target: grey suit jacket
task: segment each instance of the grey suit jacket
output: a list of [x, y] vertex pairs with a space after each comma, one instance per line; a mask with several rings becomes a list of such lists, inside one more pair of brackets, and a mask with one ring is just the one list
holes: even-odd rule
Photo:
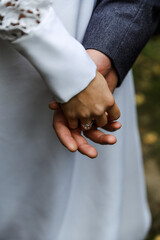
[[114, 0], [98, 0], [97, 4], [95, 8], [87, 29], [83, 42], [86, 49], [90, 48], [99, 50], [105, 54], [111, 59], [114, 66], [117, 71], [119, 77], [119, 81], [118, 85], [120, 85], [122, 81], [132, 66], [137, 57], [151, 36], [155, 33], [160, 33], [160, 0], [120, 0], [122, 1]]

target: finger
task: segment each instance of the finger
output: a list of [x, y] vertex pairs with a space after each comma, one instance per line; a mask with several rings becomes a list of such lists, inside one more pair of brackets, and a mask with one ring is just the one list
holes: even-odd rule
[[80, 118], [81, 129], [84, 131], [91, 129], [91, 128], [93, 124], [93, 122], [91, 118]]
[[112, 145], [116, 143], [117, 141], [117, 140], [115, 136], [106, 134], [101, 131], [96, 129], [92, 129], [92, 130], [84, 132], [84, 135], [91, 140], [96, 143], [103, 145], [108, 145], [106, 144]]
[[102, 127], [108, 124], [106, 123], [108, 122], [106, 114], [104, 113], [103, 115], [99, 117], [95, 117], [94, 119], [96, 123], [97, 128], [98, 127]]
[[66, 148], [72, 152], [74, 152], [78, 150], [78, 148], [77, 144], [75, 140], [72, 136], [71, 132], [68, 127], [68, 124], [64, 116], [62, 111], [60, 110], [56, 110], [54, 114], [53, 121], [53, 127], [60, 141]]
[[49, 104], [50, 105], [48, 105], [51, 110], [55, 110], [60, 109], [60, 104], [58, 103], [53, 99]]
[[123, 125], [119, 122], [117, 121], [115, 122], [110, 122], [106, 125], [103, 127], [102, 128], [110, 132], [113, 132], [119, 130], [122, 126]]
[[78, 151], [82, 154], [88, 156], [90, 158], [96, 158], [98, 154], [96, 149], [87, 143], [88, 144], [83, 144], [78, 147]]
[[108, 116], [108, 120], [110, 121], [114, 121], [118, 119], [120, 116], [120, 111], [116, 103], [113, 103], [115, 104], [111, 107], [107, 109]]
[[76, 142], [78, 146], [78, 151], [83, 154], [91, 158], [93, 158], [97, 157], [98, 154], [96, 149], [90, 145], [88, 143], [86, 139], [81, 135], [81, 130], [79, 129], [75, 129], [77, 130], [72, 130], [72, 135]]
[[79, 120], [75, 119], [68, 118], [67, 121], [68, 121], [68, 125], [70, 129], [74, 129], [78, 128], [78, 121]]

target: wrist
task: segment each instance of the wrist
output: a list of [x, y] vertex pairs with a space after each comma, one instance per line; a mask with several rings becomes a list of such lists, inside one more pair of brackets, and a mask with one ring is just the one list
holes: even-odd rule
[[112, 63], [110, 59], [110, 58], [103, 53], [97, 50], [93, 49], [88, 49], [87, 52], [91, 59], [93, 60], [97, 67], [97, 71], [99, 71], [105, 78], [109, 87], [110, 91], [113, 93], [118, 83], [118, 78], [117, 73], [113, 66], [112, 67]]
[[87, 52], [91, 59], [93, 60], [97, 67], [97, 69], [104, 77], [110, 72], [112, 68], [112, 64], [110, 59], [103, 53], [97, 50], [93, 49], [87, 49]]

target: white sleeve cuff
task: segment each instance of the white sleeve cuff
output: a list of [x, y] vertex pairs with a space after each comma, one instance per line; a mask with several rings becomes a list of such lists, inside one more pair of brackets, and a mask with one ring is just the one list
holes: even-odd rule
[[35, 67], [41, 75], [46, 82], [53, 94], [57, 102], [63, 103], [67, 101], [87, 87], [89, 83], [93, 80], [96, 74], [96, 66], [92, 60], [91, 60], [83, 46], [70, 35], [66, 30], [54, 12], [53, 8], [50, 8], [48, 15], [36, 29], [28, 35], [22, 37], [12, 42], [17, 50], [29, 60]]

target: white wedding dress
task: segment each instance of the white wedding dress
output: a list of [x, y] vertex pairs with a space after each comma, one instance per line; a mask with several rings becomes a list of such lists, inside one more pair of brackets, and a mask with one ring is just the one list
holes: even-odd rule
[[[37, 31], [37, 25], [32, 24], [32, 20], [24, 23], [30, 28], [21, 29], [15, 35], [12, 22], [8, 20], [8, 25], [13, 27], [9, 32], [4, 24], [0, 25], [0, 36], [15, 41], [11, 46], [6, 40], [0, 40], [0, 240], [135, 240], [143, 240], [150, 225], [150, 214], [147, 203], [145, 189], [141, 152], [134, 100], [134, 90], [131, 72], [127, 76], [120, 88], [115, 90], [115, 97], [121, 112], [121, 121], [123, 128], [115, 134], [119, 141], [113, 146], [101, 146], [93, 144], [98, 150], [99, 154], [97, 158], [92, 160], [78, 153], [71, 153], [61, 145], [52, 128], [52, 113], [47, 106], [53, 95], [60, 101], [64, 101], [85, 87], [93, 77], [95, 73], [95, 66], [87, 57], [78, 43], [74, 43], [71, 47], [70, 63], [66, 62], [68, 72], [63, 73], [64, 64], [59, 61], [59, 55], [49, 56], [45, 53], [38, 52], [39, 58], [31, 55], [35, 50], [31, 44], [26, 54], [24, 50], [27, 45], [25, 41], [29, 41], [30, 29], [33, 33]], [[55, 0], [53, 6], [49, 7], [49, 17], [53, 8], [71, 35], [80, 41], [82, 40], [86, 27], [91, 15], [95, 0]], [[70, 64], [74, 64], [77, 54], [75, 49], [83, 56], [79, 59], [80, 69], [73, 68], [73, 75], [82, 72], [74, 87], [73, 79], [65, 76], [71, 74]], [[53, 66], [55, 82], [51, 82], [50, 78], [46, 78], [49, 89], [40, 74], [45, 77], [43, 63], [48, 70]], [[1, 7], [4, 1], [0, 1], [0, 8], [5, 14], [9, 14], [5, 8]], [[73, 39], [68, 38], [64, 49], [67, 53], [67, 44], [72, 43]], [[62, 27], [61, 42], [65, 41], [65, 32]], [[45, 8], [42, 4], [41, 17], [45, 16]], [[62, 23], [58, 22], [58, 30], [61, 31]], [[23, 53], [28, 60], [21, 55], [14, 47]], [[64, 84], [64, 78], [71, 82]], [[53, 56], [52, 66], [48, 66]], [[45, 39], [45, 34], [41, 33], [41, 37]], [[30, 0], [28, 4], [36, 3]], [[71, 51], [74, 44], [76, 48]], [[56, 77], [60, 79], [57, 83]], [[39, 18], [39, 22], [44, 19]], [[59, 37], [55, 34], [55, 39]], [[24, 36], [20, 37], [24, 32]]]

